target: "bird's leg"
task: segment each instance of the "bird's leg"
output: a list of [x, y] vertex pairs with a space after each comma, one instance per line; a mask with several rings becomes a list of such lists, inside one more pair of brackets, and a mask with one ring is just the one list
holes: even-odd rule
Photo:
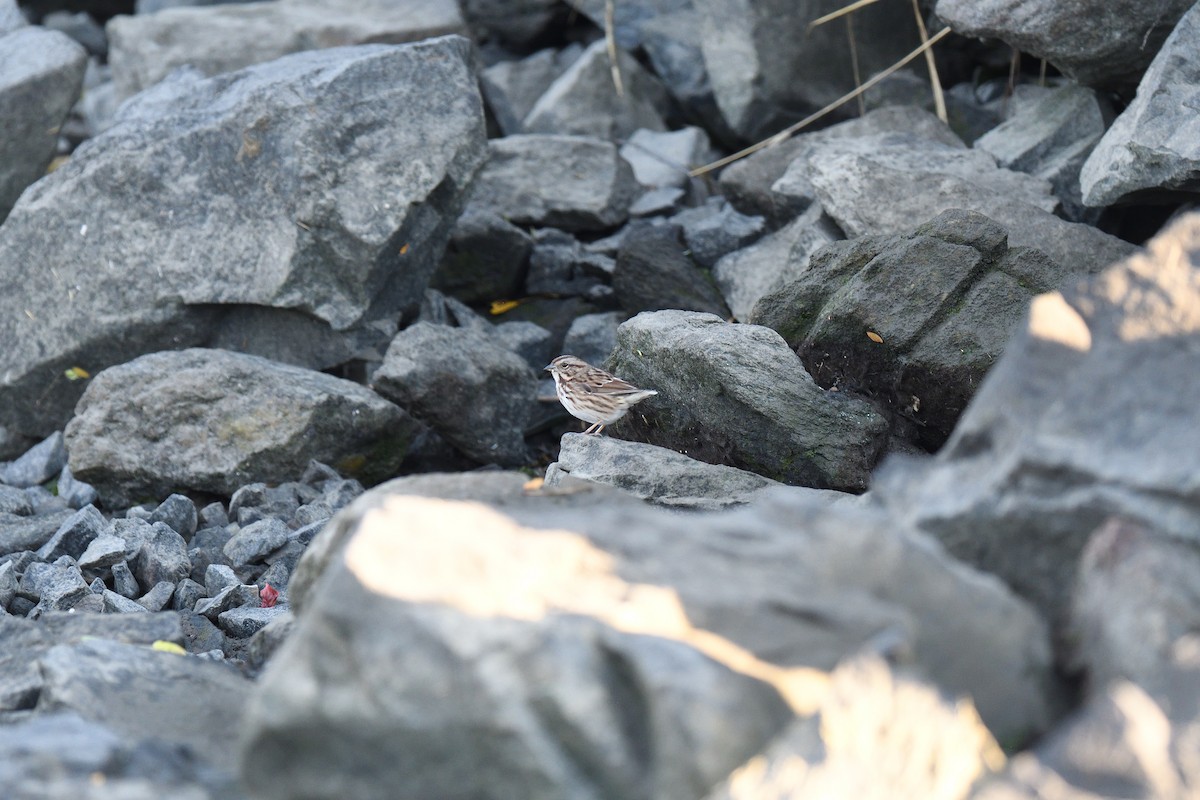
[[589, 435], [598, 432], [598, 429], [602, 429], [604, 426], [597, 422], [588, 427], [584, 432], [584, 435]]

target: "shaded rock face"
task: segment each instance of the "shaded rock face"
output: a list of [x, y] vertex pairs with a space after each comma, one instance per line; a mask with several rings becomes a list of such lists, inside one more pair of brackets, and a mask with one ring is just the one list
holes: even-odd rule
[[1091, 206], [1105, 206], [1137, 200], [1168, 201], [1181, 197], [1192, 199], [1200, 189], [1200, 149], [1197, 145], [1200, 125], [1193, 110], [1200, 96], [1196, 87], [1200, 73], [1200, 12], [1193, 6], [1179, 21], [1139, 83], [1136, 97], [1108, 129], [1083, 167], [1080, 178], [1084, 201]]
[[1046, 59], [1063, 72], [1081, 84], [1130, 93], [1176, 23], [1193, 4], [1187, 0], [1171, 0], [1150, 4], [1129, 0], [1110, 2], [1103, 0], [1036, 0], [1032, 2], [1015, 2], [1011, 0], [938, 0], [935, 7], [937, 15], [956, 32], [969, 36], [999, 39], [1026, 53]]
[[[1112, 514], [1192, 543], [1199, 528], [1195, 499], [1200, 447], [1192, 400], [1200, 391], [1194, 366], [1200, 320], [1200, 214], [1182, 218], [1149, 243], [1147, 249], [1083, 283], [1034, 299], [1027, 319], [989, 375], [943, 450], [927, 465], [892, 469], [879, 476], [879, 494], [897, 514], [937, 536], [958, 557], [998, 574], [1062, 626], [1078, 560], [1088, 536]], [[1174, 376], [1171, 391], [1147, 391], [1168, 375]]]
[[704, 461], [747, 469], [783, 482], [821, 488], [861, 491], [867, 487], [870, 471], [882, 451], [887, 427], [883, 418], [865, 401], [819, 388], [781, 337], [765, 327], [729, 324], [710, 314], [676, 311], [646, 312], [620, 326], [617, 348], [608, 363], [613, 372], [638, 386], [657, 389], [660, 394], [643, 402], [615, 426], [626, 435], [676, 450]]
[[[849, 707], [837, 717], [850, 726], [876, 705], [855, 700], [851, 679], [838, 691], [811, 668], [827, 669], [859, 649], [888, 653], [957, 694], [971, 693], [987, 723], [1006, 735], [1041, 725], [1038, 697], [1047, 699], [1049, 651], [1042, 623], [999, 584], [948, 560], [940, 550], [869, 512], [829, 508], [813, 499], [779, 495], [739, 511], [685, 516], [647, 507], [619, 493], [573, 480], [570, 492], [527, 493], [516, 473], [402, 478], [359, 500], [314, 541], [291, 587], [301, 610], [297, 627], [259, 683], [241, 759], [243, 775], [258, 797], [289, 797], [305, 787], [310, 796], [373, 797], [381, 791], [456, 797], [513, 790], [532, 797], [697, 798], [785, 727], [795, 714]], [[980, 759], [994, 756], [995, 744], [968, 710], [960, 718], [960, 746]], [[874, 667], [879, 696], [902, 691], [914, 708], [940, 709], [935, 693], [889, 687], [886, 668]], [[947, 590], [968, 598], [969, 615], [944, 603]], [[348, 670], [348, 663], [394, 665], [394, 669]], [[486, 498], [490, 504], [430, 499], [436, 496]], [[340, 767], [351, 754], [360, 768], [348, 773]]]
[[402, 410], [366, 388], [338, 378], [248, 355], [214, 350], [192, 349], [151, 354], [103, 372], [92, 380], [65, 435], [74, 474], [94, 485], [114, 505], [179, 489], [229, 494], [250, 480], [284, 481], [296, 477], [311, 459], [338, 464], [345, 470], [366, 469], [365, 481], [393, 475], [415, 433], [415, 422]]
[[776, 329], [795, 350], [818, 384], [868, 395], [894, 415], [894, 431], [931, 452], [942, 445], [1023, 315], [1023, 309], [1034, 294], [1061, 285], [1064, 271], [1038, 250], [1007, 247], [1007, 232], [988, 218], [968, 211], [947, 211], [908, 237], [865, 237], [832, 245], [816, 254], [803, 276], [759, 301], [748, 321]]
[[[0, 320], [0, 336], [8, 347], [0, 388], [0, 424], [32, 434], [62, 425], [83, 388], [63, 376], [73, 366], [93, 373], [146, 352], [205, 343], [226, 333], [239, 350], [270, 352], [309, 335], [319, 343], [291, 354], [301, 365], [319, 368], [344, 361], [358, 348], [363, 326], [417, 303], [461, 208], [460, 193], [485, 157], [482, 117], [466, 39], [444, 38], [404, 47], [379, 46], [307, 52], [208, 80], [183, 75], [124, 105], [120, 123], [83, 146], [67, 164], [28, 191], [0, 231], [0, 283], [13, 287], [10, 306], [23, 311]], [[44, 249], [46, 231], [55, 231], [56, 247]]]

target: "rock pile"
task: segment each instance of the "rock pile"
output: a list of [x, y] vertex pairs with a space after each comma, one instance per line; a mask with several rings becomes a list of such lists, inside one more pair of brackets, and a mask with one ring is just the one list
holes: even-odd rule
[[[604, 798], [608, 799], [1196, 797], [1200, 784], [1194, 740], [1200, 679], [1200, 424], [1200, 214], [1186, 213], [1199, 186], [1200, 5], [937, 0], [922, 20], [892, 0], [819, 24], [839, 3], [754, 0], [95, 2], [0, 3], [0, 625], [0, 793], [6, 798]], [[657, 393], [600, 436], [582, 436], [539, 371], [558, 353], [572, 353]], [[950, 27], [934, 51], [947, 113], [939, 118], [921, 59], [809, 128], [715, 171], [700, 167], [792, 125]]]

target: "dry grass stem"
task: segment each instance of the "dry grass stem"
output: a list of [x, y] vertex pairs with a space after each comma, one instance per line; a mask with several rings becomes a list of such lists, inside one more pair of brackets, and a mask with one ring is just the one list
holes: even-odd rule
[[920, 46], [886, 69], [865, 82], [862, 86], [834, 101], [818, 111], [772, 136], [731, 155], [692, 170], [688, 175], [696, 177], [720, 168], [772, 145], [785, 141], [797, 132], [868, 90], [921, 55], [952, 32], [949, 28], [945, 28], [930, 38]]
[[[850, 15], [845, 17], [848, 41], [850, 52], [853, 76], [856, 89], [861, 86], [861, 73], [858, 59], [856, 41], [853, 25], [853, 19]], [[859, 112], [859, 116], [864, 116], [866, 112], [865, 100], [861, 92], [857, 98]]]
[[851, 13], [879, 1], [877, 0], [856, 0], [856, 2], [821, 17], [809, 23], [805, 32], [810, 32], [814, 28], [827, 23], [840, 17]]
[[624, 93], [618, 58], [618, 54], [615, 39], [614, 6], [613, 0], [606, 0], [605, 7], [605, 37], [607, 53], [610, 60], [610, 66], [613, 83], [618, 97], [623, 97]]
[[[935, 112], [939, 119], [944, 123], [948, 123], [948, 116], [941, 84], [932, 50], [925, 50], [925, 57], [934, 100]], [[921, 12], [918, 0], [911, 0], [918, 29], [922, 43], [928, 41], [928, 33]]]

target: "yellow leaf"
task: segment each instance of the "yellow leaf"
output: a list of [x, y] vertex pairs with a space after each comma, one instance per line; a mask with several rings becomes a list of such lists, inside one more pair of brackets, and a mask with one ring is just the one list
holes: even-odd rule
[[73, 381], [87, 379], [91, 377], [89, 372], [80, 367], [72, 367], [64, 371], [65, 376], [68, 380]]
[[520, 304], [520, 300], [501, 300], [491, 302], [490, 311], [490, 315], [501, 315], [515, 308]]
[[882, 344], [884, 340], [882, 336], [877, 333], [873, 331], [867, 331], [866, 336], [872, 341], [878, 344]]
[[180, 655], [186, 655], [185, 649], [179, 645], [165, 640], [156, 640], [152, 645], [152, 649], [158, 651], [172, 653]]
[[399, 253], [401, 256], [406, 255], [409, 249], [409, 243], [406, 243], [400, 248]]

